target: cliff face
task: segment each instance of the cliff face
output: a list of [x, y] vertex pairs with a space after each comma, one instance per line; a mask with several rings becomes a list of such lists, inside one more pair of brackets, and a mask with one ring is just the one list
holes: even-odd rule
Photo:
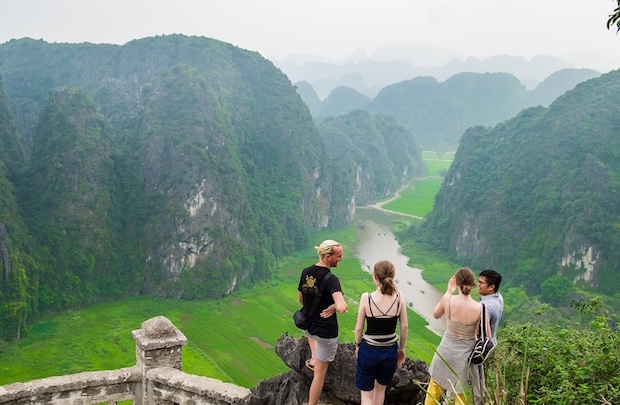
[[[140, 293], [189, 298], [218, 297], [272, 275], [275, 259], [308, 244], [309, 232], [350, 223], [358, 197], [365, 202], [394, 190], [419, 169], [414, 140], [401, 128], [389, 120], [361, 128], [383, 143], [373, 146], [382, 160], [372, 166], [358, 161], [356, 173], [339, 174], [337, 147], [319, 133], [307, 108], [286, 76], [261, 56], [212, 39], [173, 35], [133, 41], [122, 46], [85, 44], [53, 44], [26, 39], [0, 44], [0, 72], [7, 97], [0, 97], [0, 165], [16, 211], [23, 213], [24, 223], [6, 229], [3, 245], [10, 256], [22, 244], [36, 265], [30, 267], [24, 282], [32, 289], [29, 304], [23, 297], [16, 300], [30, 310], [81, 306], [105, 298]], [[370, 172], [378, 168], [390, 175], [384, 178]], [[356, 189], [341, 189], [339, 185], [357, 183]], [[399, 148], [389, 142], [408, 143]], [[8, 215], [4, 206], [0, 219]], [[33, 234], [33, 243], [25, 242]]]
[[[303, 244], [306, 231], [329, 225], [328, 211], [320, 212], [317, 206], [320, 185], [329, 193], [329, 185], [312, 175], [324, 172], [310, 141], [318, 138], [312, 124], [293, 117], [299, 113], [301, 105], [274, 98], [268, 105], [243, 105], [244, 99], [261, 98], [274, 91], [266, 82], [262, 93], [248, 85], [244, 93], [227, 98], [218, 96], [218, 87], [206, 80], [191, 66], [177, 66], [163, 77], [144, 87], [139, 99], [138, 132], [124, 158], [125, 163], [135, 177], [131, 183], [140, 184], [140, 188], [128, 190], [129, 195], [143, 196], [147, 202], [136, 206], [149, 213], [152, 219], [143, 225], [145, 240], [137, 245], [139, 250], [148, 252], [145, 258], [145, 290], [162, 294], [171, 294], [170, 279], [176, 282], [173, 295], [196, 298], [205, 290], [210, 295], [228, 294], [241, 280], [268, 274], [271, 270], [267, 262], [274, 256]], [[161, 274], [152, 274], [149, 269], [161, 268]], [[136, 216], [131, 214], [126, 221], [131, 224]], [[240, 107], [232, 110], [229, 103], [235, 103]], [[253, 264], [254, 257], [264, 261]], [[157, 282], [158, 277], [166, 281]]]
[[414, 177], [424, 174], [425, 169], [421, 164], [421, 154], [411, 133], [399, 125], [393, 117], [382, 114], [374, 116], [364, 110], [356, 110], [345, 115], [326, 119], [319, 124], [319, 131], [324, 143], [331, 146], [325, 151], [333, 162], [333, 170], [338, 175], [334, 179], [333, 201], [339, 201], [334, 206], [331, 215], [341, 225], [345, 225], [351, 221], [356, 205], [366, 205], [392, 195], [404, 184], [409, 183]]
[[514, 118], [493, 128], [474, 127], [465, 133], [454, 162], [437, 196], [434, 209], [422, 229], [424, 238], [442, 249], [472, 260], [475, 266], [500, 268], [533, 288], [552, 274], [561, 274], [574, 282], [583, 281], [606, 292], [618, 291], [620, 284], [616, 281], [619, 258], [617, 223], [620, 218], [620, 191], [617, 180], [620, 169], [620, 142], [617, 135], [620, 128], [619, 92], [620, 72], [615, 71], [583, 83], [557, 100], [547, 109], [541, 107], [525, 110]]
[[103, 117], [98, 113], [95, 105], [79, 90], [73, 88], [57, 89], [51, 93], [47, 104], [43, 109], [34, 136], [34, 147], [28, 164], [14, 183], [19, 190], [19, 203], [22, 208], [28, 228], [35, 238], [49, 253], [42, 265], [41, 281], [46, 287], [46, 293], [40, 297], [45, 303], [62, 302], [72, 305], [100, 294], [99, 287], [100, 279], [107, 280], [114, 275], [113, 263], [108, 262], [116, 235], [113, 222], [114, 209], [112, 196], [115, 183], [110, 145], [105, 137]]
[[[135, 135], [125, 140], [127, 144], [119, 158], [125, 168], [122, 174], [132, 186], [124, 190], [127, 197], [133, 203], [126, 207], [125, 222], [133, 232], [126, 242], [132, 249], [143, 253], [144, 278], [143, 291], [174, 296], [199, 295], [198, 291], [190, 291], [179, 280], [182, 275], [193, 280], [193, 285], [200, 284], [208, 294], [225, 294], [233, 288], [238, 274], [247, 277], [251, 269], [238, 266], [222, 274], [220, 283], [214, 283], [207, 289], [203, 284], [209, 273], [209, 266], [218, 266], [218, 259], [208, 264], [208, 258], [221, 249], [224, 241], [241, 246], [244, 240], [241, 235], [245, 225], [240, 217], [244, 205], [241, 197], [245, 193], [240, 155], [234, 150], [239, 136], [230, 123], [230, 110], [216, 97], [210, 95], [215, 91], [194, 69], [187, 66], [177, 66], [141, 89], [138, 99]], [[146, 220], [140, 218], [140, 213], [146, 216]], [[236, 195], [230, 190], [239, 190]]]
[[32, 255], [31, 248], [33, 241], [24, 223], [16, 200], [16, 192], [13, 182], [16, 178], [17, 172], [24, 163], [25, 157], [14, 126], [4, 92], [0, 81], [0, 275], [0, 325], [1, 337], [9, 335], [13, 338], [19, 338], [23, 327], [27, 322], [29, 316], [37, 306], [39, 278], [38, 264]]

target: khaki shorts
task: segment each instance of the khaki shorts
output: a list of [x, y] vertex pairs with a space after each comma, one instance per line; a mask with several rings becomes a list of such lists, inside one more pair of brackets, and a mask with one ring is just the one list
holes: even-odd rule
[[335, 358], [338, 346], [338, 338], [322, 338], [315, 335], [311, 335], [306, 331], [304, 331], [307, 337], [309, 337], [317, 341], [316, 358], [324, 362], [332, 362]]

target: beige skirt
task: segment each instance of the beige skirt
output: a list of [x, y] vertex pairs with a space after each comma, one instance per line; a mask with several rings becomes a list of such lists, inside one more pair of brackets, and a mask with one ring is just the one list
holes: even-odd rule
[[473, 348], [475, 340], [469, 340], [457, 339], [448, 333], [444, 333], [442, 340], [436, 351], [429, 368], [429, 374], [437, 383], [449, 392], [453, 392], [458, 394], [466, 392], [474, 392], [475, 396], [479, 396], [480, 386], [480, 367], [475, 365], [469, 366], [467, 359]]

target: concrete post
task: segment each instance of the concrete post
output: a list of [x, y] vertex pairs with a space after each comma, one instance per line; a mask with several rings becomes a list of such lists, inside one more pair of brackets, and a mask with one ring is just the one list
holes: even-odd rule
[[154, 405], [152, 388], [147, 380], [146, 375], [147, 371], [153, 368], [162, 367], [172, 367], [182, 371], [182, 346], [187, 345], [187, 339], [184, 334], [177, 329], [167, 317], [157, 316], [142, 323], [141, 329], [132, 331], [132, 336], [136, 342], [136, 364], [139, 366], [142, 373], [142, 385], [136, 390], [134, 404], [137, 405]]

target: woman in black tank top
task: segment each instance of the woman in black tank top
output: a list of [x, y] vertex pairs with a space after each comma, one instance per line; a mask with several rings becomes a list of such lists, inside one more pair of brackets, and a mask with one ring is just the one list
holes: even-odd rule
[[[357, 364], [356, 385], [361, 391], [361, 405], [383, 405], [386, 386], [390, 384], [397, 367], [405, 362], [405, 346], [408, 329], [407, 312], [404, 298], [397, 289], [394, 281], [395, 269], [391, 262], [386, 260], [374, 264], [373, 279], [376, 288], [374, 292], [362, 294], [360, 300], [355, 335]], [[400, 325], [399, 334], [396, 333], [396, 324]], [[362, 332], [365, 324], [366, 331]]]

